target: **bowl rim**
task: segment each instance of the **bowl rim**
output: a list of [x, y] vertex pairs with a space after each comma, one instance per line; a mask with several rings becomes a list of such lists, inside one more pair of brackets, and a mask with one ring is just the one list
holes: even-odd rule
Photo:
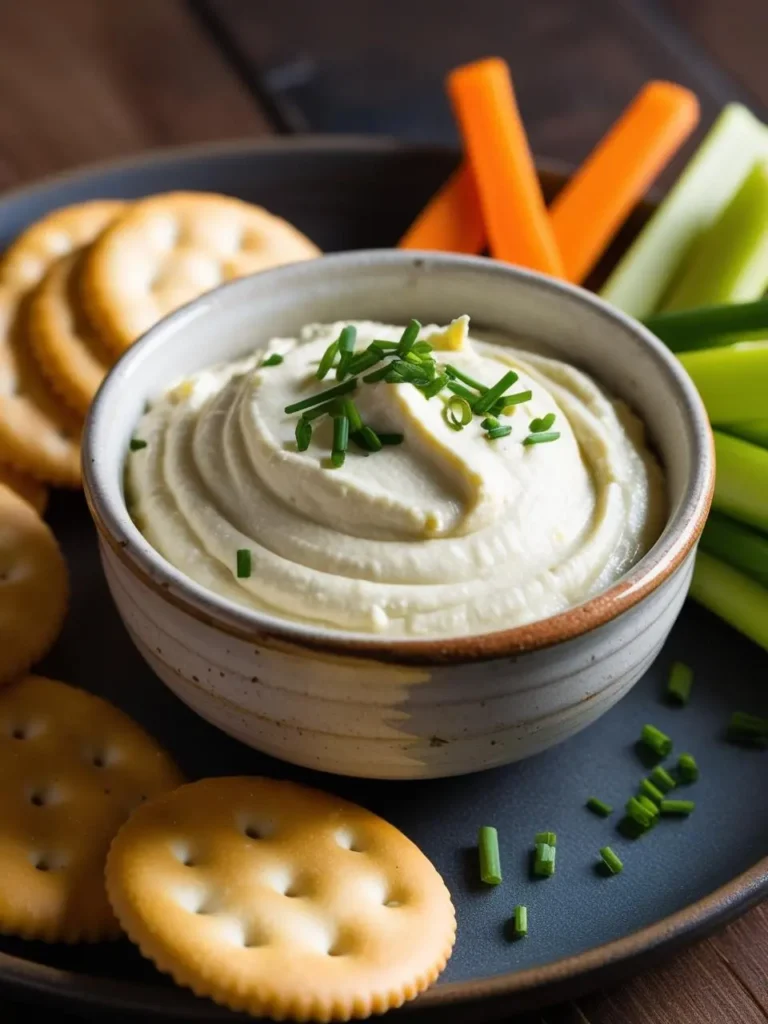
[[[83, 437], [83, 483], [88, 506], [99, 535], [127, 570], [166, 602], [211, 627], [246, 642], [263, 646], [305, 648], [321, 656], [369, 659], [407, 666], [454, 664], [517, 656], [575, 639], [615, 619], [651, 594], [680, 567], [695, 547], [708, 514], [714, 488], [714, 443], [706, 411], [694, 384], [674, 355], [642, 324], [583, 288], [522, 268], [476, 256], [411, 250], [379, 249], [331, 253], [314, 260], [285, 265], [232, 281], [194, 300], [160, 320], [129, 348], [107, 375], [91, 405]], [[629, 332], [651, 353], [658, 369], [676, 389], [690, 427], [685, 439], [692, 448], [691, 473], [677, 507], [668, 513], [663, 531], [651, 549], [608, 589], [554, 616], [492, 632], [455, 637], [409, 638], [347, 632], [290, 620], [239, 605], [202, 587], [173, 566], [145, 539], [131, 519], [122, 491], [116, 492], [99, 457], [103, 424], [119, 399], [120, 383], [135, 362], [146, 359], [178, 334], [177, 328], [194, 316], [203, 315], [213, 300], [218, 306], [246, 291], [254, 278], [268, 278], [278, 288], [283, 277], [309, 275], [320, 265], [331, 275], [360, 264], [377, 264], [410, 264], [416, 268], [450, 272], [451, 268], [487, 275], [505, 275], [524, 281], [527, 285], [589, 306], [596, 315]]]

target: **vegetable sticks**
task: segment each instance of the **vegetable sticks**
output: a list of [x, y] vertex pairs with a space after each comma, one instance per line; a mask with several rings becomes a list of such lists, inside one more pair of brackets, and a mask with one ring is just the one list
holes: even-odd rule
[[653, 81], [645, 86], [557, 196], [550, 207], [550, 220], [563, 262], [565, 277], [577, 284], [586, 278], [629, 213], [698, 122], [699, 104], [693, 92], [669, 82]]
[[739, 571], [703, 552], [698, 553], [690, 591], [691, 597], [768, 651], [768, 590]]
[[486, 235], [480, 203], [473, 175], [466, 161], [447, 181], [424, 208], [400, 240], [398, 247], [413, 250], [433, 250], [472, 254], [480, 254], [485, 247]]
[[748, 339], [753, 334], [755, 338], [768, 337], [768, 297], [751, 302], [703, 306], [691, 309], [656, 314], [645, 319], [644, 324], [674, 352], [687, 351], [718, 344], [722, 345]]
[[700, 542], [701, 549], [713, 556], [726, 562], [768, 588], [768, 536], [757, 531], [720, 513], [712, 511], [704, 528]]
[[680, 354], [678, 358], [695, 383], [705, 405], [712, 424], [716, 426], [743, 419], [749, 420], [763, 415], [768, 407], [768, 341], [762, 342], [749, 342], [731, 346], [712, 348]]
[[717, 469], [713, 505], [715, 509], [760, 529], [768, 532], [768, 450], [714, 430], [714, 441]]
[[448, 75], [447, 86], [476, 183], [492, 255], [505, 261], [562, 277], [562, 264], [549, 220], [514, 93], [508, 67], [500, 58], [490, 58], [459, 67]]

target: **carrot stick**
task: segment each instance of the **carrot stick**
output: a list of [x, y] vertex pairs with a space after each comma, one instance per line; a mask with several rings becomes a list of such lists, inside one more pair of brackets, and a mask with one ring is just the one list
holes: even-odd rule
[[699, 105], [694, 93], [673, 83], [653, 80], [644, 87], [555, 199], [550, 208], [550, 219], [563, 261], [566, 279], [578, 283], [588, 275], [627, 216], [696, 125], [699, 118]]
[[494, 257], [547, 273], [562, 276], [562, 266], [517, 105], [508, 67], [500, 58], [489, 58], [457, 68], [447, 77], [447, 88], [458, 122], [467, 156], [476, 181], [491, 252]]
[[479, 197], [471, 169], [465, 162], [451, 176], [425, 207], [398, 243], [401, 249], [434, 250], [472, 254], [480, 254], [485, 246], [486, 237]]

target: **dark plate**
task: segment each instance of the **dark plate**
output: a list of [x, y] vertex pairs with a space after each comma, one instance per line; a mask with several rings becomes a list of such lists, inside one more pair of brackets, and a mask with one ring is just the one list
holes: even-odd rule
[[[441, 870], [457, 904], [459, 927], [456, 951], [439, 985], [400, 1014], [460, 1020], [488, 1019], [569, 996], [654, 961], [738, 914], [768, 893], [768, 822], [758, 795], [765, 792], [767, 755], [725, 744], [724, 725], [735, 708], [768, 714], [767, 655], [696, 606], [687, 606], [657, 664], [623, 701], [592, 727], [555, 749], [512, 767], [445, 781], [394, 783], [346, 780], [294, 768], [251, 751], [206, 725], [170, 694], [137, 656], [112, 606], [98, 565], [94, 532], [80, 495], [55, 495], [49, 517], [69, 559], [73, 580], [73, 604], [64, 633], [43, 669], [106, 696], [140, 720], [168, 746], [190, 777], [233, 773], [279, 775], [334, 790], [379, 812], [411, 836]], [[300, 139], [178, 151], [62, 176], [0, 200], [0, 245], [50, 208], [96, 196], [131, 196], [176, 188], [218, 190], [254, 200], [289, 218], [327, 250], [390, 245], [457, 161], [448, 149], [405, 147], [385, 141]], [[108, 1009], [132, 1018], [139, 1012], [164, 1014], [187, 1020], [225, 1020], [233, 1017], [171, 985], [127, 944], [66, 948], [4, 939], [0, 941], [0, 979], [15, 995], [49, 999], [100, 1015]], [[614, 820], [598, 820], [584, 809], [585, 798], [593, 793], [620, 807], [645, 773], [633, 744], [646, 720], [655, 723], [700, 760], [704, 779], [690, 790], [697, 808], [690, 820], [662, 822], [653, 833], [633, 843], [617, 834]], [[502, 837], [505, 883], [491, 892], [479, 887], [473, 841], [480, 824], [496, 824]], [[670, 709], [661, 698], [666, 670], [673, 659], [684, 660], [696, 668], [695, 696], [687, 710]], [[552, 880], [529, 880], [528, 857], [534, 831], [544, 829], [558, 832], [558, 871]], [[508, 942], [504, 926], [518, 901], [529, 907], [530, 936], [523, 942]], [[626, 862], [623, 875], [606, 879], [594, 869], [598, 849], [609, 842]], [[546, 174], [547, 190], [557, 188], [557, 174]]]

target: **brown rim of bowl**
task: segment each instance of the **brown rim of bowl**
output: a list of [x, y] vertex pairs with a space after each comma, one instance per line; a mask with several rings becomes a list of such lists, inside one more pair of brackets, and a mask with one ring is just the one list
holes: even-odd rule
[[[710, 508], [714, 486], [714, 444], [705, 409], [693, 384], [675, 357], [654, 335], [627, 315], [580, 288], [558, 281], [556, 286], [591, 306], [596, 315], [618, 322], [641, 336], [662, 371], [673, 377], [692, 418], [693, 471], [681, 506], [668, 519], [663, 532], [649, 552], [611, 587], [582, 604], [551, 617], [492, 633], [422, 640], [366, 636], [299, 624], [241, 607], [207, 591], [167, 562], [145, 539], [129, 517], [121, 495], [121, 509], [127, 530], [99, 496], [100, 488], [92, 450], [94, 425], [108, 396], [110, 374], [97, 395], [87, 421], [83, 452], [83, 481], [88, 506], [101, 538], [130, 573], [164, 600], [199, 621], [243, 641], [263, 646], [298, 648], [333, 658], [351, 657], [407, 666], [454, 664], [514, 656], [551, 646], [587, 633], [622, 615], [655, 590], [679, 568], [698, 541]], [[408, 254], [416, 266], [451, 263], [456, 259], [481, 274], [510, 273], [524, 277], [530, 285], [549, 292], [552, 282], [537, 273], [475, 257], [413, 251]], [[362, 250], [325, 256], [323, 260], [340, 262], [366, 258], [386, 259], [387, 250]], [[119, 359], [118, 368], [140, 356], [156, 335], [157, 324]], [[161, 325], [185, 318], [200, 299], [165, 317]], [[216, 288], [218, 294], [246, 286], [248, 277]], [[277, 267], [258, 276], [280, 275], [286, 268]], [[292, 271], [313, 266], [315, 261], [290, 266]]]

